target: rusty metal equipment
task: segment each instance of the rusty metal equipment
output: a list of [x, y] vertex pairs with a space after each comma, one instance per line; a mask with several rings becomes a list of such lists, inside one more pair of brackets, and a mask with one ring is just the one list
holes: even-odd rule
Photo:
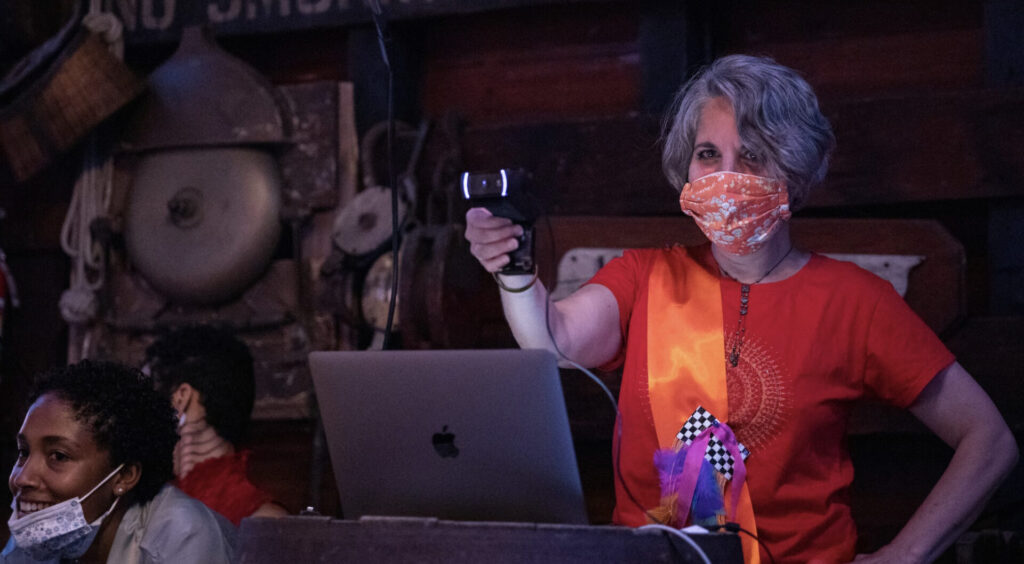
[[144, 159], [138, 164], [125, 224], [126, 246], [134, 265], [160, 293], [185, 303], [215, 303], [233, 296], [263, 273], [276, 247], [280, 231], [280, 175], [273, 155], [259, 149], [240, 147], [167, 150]]
[[130, 261], [153, 287], [176, 303], [207, 305], [221, 303], [240, 294], [264, 272], [276, 248], [280, 233], [282, 179], [273, 149], [288, 141], [287, 123], [270, 84], [247, 64], [221, 50], [204, 27], [186, 28], [179, 49], [150, 76], [150, 88], [123, 143], [124, 150], [140, 153], [126, 212], [125, 239]]
[[136, 118], [122, 141], [125, 150], [136, 152], [182, 147], [240, 145], [273, 145], [289, 142], [289, 128], [271, 84], [249, 65], [219, 48], [207, 27], [193, 26], [184, 30], [181, 42], [175, 53], [148, 77], [149, 91], [141, 100]]

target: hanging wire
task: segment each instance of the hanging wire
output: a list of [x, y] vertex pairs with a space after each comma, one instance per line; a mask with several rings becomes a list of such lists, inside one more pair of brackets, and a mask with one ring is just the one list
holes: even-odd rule
[[391, 40], [379, 0], [368, 0], [364, 3], [370, 8], [376, 31], [382, 59], [387, 71], [387, 140], [388, 182], [391, 194], [392, 244], [392, 264], [391, 289], [382, 349], [387, 350], [391, 347], [392, 333], [398, 293], [400, 231], [397, 177], [395, 166], [395, 127], [394, 104], [394, 71], [390, 62], [389, 49]]

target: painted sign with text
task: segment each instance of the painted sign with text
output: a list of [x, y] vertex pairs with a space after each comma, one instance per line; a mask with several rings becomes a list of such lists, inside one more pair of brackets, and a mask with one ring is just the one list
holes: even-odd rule
[[[209, 24], [218, 35], [262, 34], [361, 24], [371, 21], [370, 4], [379, 4], [387, 19], [407, 19], [452, 14], [478, 12], [496, 9], [568, 2], [555, 0], [105, 0], [105, 4], [123, 23], [128, 43], [140, 43], [176, 41], [182, 28], [190, 25]], [[579, 3], [588, 0], [574, 0]]]

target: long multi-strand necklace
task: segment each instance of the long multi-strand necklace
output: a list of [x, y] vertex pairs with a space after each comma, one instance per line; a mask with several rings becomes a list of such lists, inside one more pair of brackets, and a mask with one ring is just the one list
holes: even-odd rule
[[[727, 362], [733, 367], [739, 366], [738, 365], [744, 341], [745, 331], [745, 321], [748, 310], [750, 290], [751, 286], [759, 283], [770, 275], [789, 255], [793, 250], [793, 245], [790, 246], [786, 253], [767, 271], [753, 282], [749, 284], [745, 284], [741, 282], [740, 307], [740, 314], [738, 320], [736, 329], [733, 336], [731, 349], [726, 358]], [[723, 274], [732, 279], [739, 282], [736, 278], [719, 265], [719, 268]]]

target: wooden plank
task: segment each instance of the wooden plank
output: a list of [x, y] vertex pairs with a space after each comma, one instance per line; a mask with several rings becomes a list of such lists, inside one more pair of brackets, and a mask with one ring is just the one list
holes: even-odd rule
[[[286, 561], [309, 562], [471, 563], [570, 563], [611, 562], [636, 563], [676, 561], [681, 554], [692, 555], [691, 550], [682, 541], [660, 531], [647, 531], [623, 527], [567, 525], [523, 523], [491, 523], [426, 519], [381, 517], [360, 521], [298, 516], [275, 519], [243, 519], [239, 533], [239, 563], [254, 564]], [[694, 535], [693, 539], [712, 561], [726, 564], [743, 561], [739, 537], [733, 534]]]
[[426, 115], [438, 115], [453, 109], [475, 124], [519, 122], [535, 122], [540, 120], [619, 115], [635, 110], [639, 106], [640, 59], [637, 42], [638, 15], [635, 6], [610, 5], [557, 6], [502, 13], [500, 18], [490, 14], [440, 19], [424, 27], [425, 66], [423, 81], [423, 103]]
[[[218, 32], [216, 38], [218, 45], [231, 54], [242, 59], [275, 85], [319, 81], [351, 81], [352, 73], [348, 65], [348, 53], [347, 46], [348, 28], [330, 28], [278, 33], [271, 40], [265, 35], [225, 35]], [[178, 37], [171, 42], [130, 44], [126, 49], [126, 61], [134, 68], [153, 68], [169, 57], [177, 46]]]
[[813, 41], [826, 38], [875, 37], [898, 33], [928, 32], [982, 27], [982, 6], [988, 2], [955, 0], [902, 0], [895, 2], [884, 0], [860, 0], [853, 2], [842, 0], [777, 0], [769, 2], [750, 2], [727, 0], [716, 5], [715, 25], [720, 39], [729, 49], [757, 51], [765, 44], [798, 40]]
[[765, 54], [800, 71], [815, 88], [820, 98], [826, 101], [901, 92], [927, 92], [935, 89], [975, 88], [983, 86], [984, 54], [983, 2], [965, 2], [958, 0], [909, 0], [898, 2], [879, 0], [844, 2], [840, 0], [786, 0], [760, 3], [727, 2], [716, 11], [713, 24], [719, 52]]
[[567, 46], [605, 45], [635, 42], [642, 8], [633, 2], [566, 2], [518, 10], [509, 10], [496, 13], [476, 13], [433, 19], [423, 25], [424, 43], [429, 52], [428, 59], [437, 61], [452, 60], [471, 60], [492, 54], [526, 52], [542, 52], [552, 48]]
[[290, 143], [285, 146], [278, 158], [284, 183], [282, 196], [284, 204], [283, 217], [294, 218], [318, 209], [332, 208], [338, 204], [341, 178], [346, 174], [354, 180], [354, 171], [342, 171], [343, 164], [355, 164], [340, 162], [338, 146], [341, 136], [338, 127], [341, 122], [339, 115], [345, 112], [351, 113], [352, 109], [342, 107], [338, 83], [326, 81], [280, 86], [276, 89], [280, 97], [284, 115], [290, 120], [289, 127]]
[[798, 70], [814, 88], [820, 99], [826, 104], [834, 100], [853, 99], [890, 93], [927, 92], [937, 89], [950, 90], [981, 87], [984, 83], [984, 60], [982, 30], [977, 28], [846, 38], [801, 39], [788, 42], [759, 45], [757, 52], [768, 55], [785, 65]]
[[[1024, 88], [949, 93], [838, 103], [825, 108], [838, 138], [838, 147], [827, 182], [811, 195], [809, 207], [840, 207], [927, 201], [1024, 196], [1024, 153], [1016, 149], [1024, 144]], [[463, 158], [469, 171], [521, 165], [533, 173], [537, 192], [548, 200], [548, 212], [557, 215], [665, 215], [678, 213], [677, 197], [664, 178], [661, 170], [658, 120], [648, 116], [570, 121], [540, 124], [468, 127], [463, 137]]]
[[837, 135], [838, 148], [826, 185], [811, 197], [811, 206], [835, 206], [915, 201], [1005, 197], [1024, 194], [1024, 153], [1018, 150], [1024, 143], [1024, 88], [973, 91], [835, 104], [825, 109]]
[[477, 124], [520, 122], [535, 122], [543, 120], [618, 115], [631, 111], [639, 106], [639, 58], [634, 44], [623, 43], [603, 46], [563, 46], [542, 51], [491, 54], [474, 59], [436, 63], [427, 67], [424, 89], [424, 108], [430, 116], [449, 110], [457, 111]]

